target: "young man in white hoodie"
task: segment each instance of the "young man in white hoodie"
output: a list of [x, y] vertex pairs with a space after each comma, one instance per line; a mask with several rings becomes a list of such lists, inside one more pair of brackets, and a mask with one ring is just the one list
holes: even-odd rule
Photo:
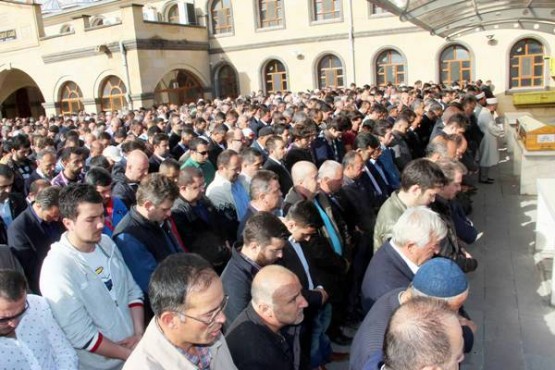
[[60, 211], [63, 223], [67, 230], [61, 237], [60, 241], [53, 244], [43, 264], [40, 279], [41, 292], [48, 302], [57, 321], [78, 354], [81, 369], [120, 369], [140, 339], [144, 331], [143, 295], [124, 262], [120, 252], [110, 238], [102, 234], [104, 223], [104, 213], [102, 197], [91, 185], [78, 184], [65, 187], [60, 194]]

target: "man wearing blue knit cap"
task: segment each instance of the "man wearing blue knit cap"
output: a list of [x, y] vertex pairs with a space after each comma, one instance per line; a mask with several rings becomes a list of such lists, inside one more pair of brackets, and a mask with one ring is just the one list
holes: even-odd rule
[[468, 353], [472, 348], [474, 340], [474, 334], [477, 328], [465, 312], [462, 306], [468, 296], [469, 284], [465, 274], [454, 261], [444, 258], [434, 258], [423, 264], [415, 275], [411, 284], [407, 289], [403, 288], [394, 289], [378, 299], [361, 324], [355, 336], [351, 347], [350, 366], [352, 370], [368, 369], [377, 370], [381, 361], [384, 336], [389, 319], [396, 308], [415, 297], [426, 297], [435, 298], [445, 301], [450, 309], [459, 313], [459, 320], [463, 329], [464, 345], [464, 352]]

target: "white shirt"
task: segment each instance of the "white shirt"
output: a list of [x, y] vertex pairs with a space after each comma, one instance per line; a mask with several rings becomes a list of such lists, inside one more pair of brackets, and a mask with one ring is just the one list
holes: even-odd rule
[[403, 260], [408, 266], [409, 268], [413, 273], [414, 274], [416, 274], [419, 268], [419, 266], [417, 265], [404, 255], [399, 247], [394, 244], [392, 240], [390, 240], [390, 243], [393, 248], [400, 256]]
[[367, 174], [371, 180], [374, 187], [378, 195], [382, 195], [382, 192], [377, 181], [374, 177], [370, 171], [367, 166], [364, 166], [364, 170]]
[[303, 251], [302, 248], [298, 242], [293, 239], [293, 237], [289, 237], [289, 241], [295, 252], [299, 258], [300, 261], [307, 277], [309, 286], [308, 287], [309, 291], [314, 289], [314, 285], [309, 269], [308, 263], [305, 256]]
[[72, 347], [54, 318], [46, 300], [39, 296], [30, 294], [26, 297], [30, 307], [25, 313], [16, 329], [16, 338], [0, 337], [0, 369], [19, 370], [56, 370], [60, 369], [69, 370], [78, 369], [78, 358], [75, 351]]

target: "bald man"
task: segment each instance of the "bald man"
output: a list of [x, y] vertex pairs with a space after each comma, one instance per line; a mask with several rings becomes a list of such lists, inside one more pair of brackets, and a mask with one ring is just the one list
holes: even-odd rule
[[138, 185], [143, 178], [148, 174], [149, 164], [148, 156], [140, 150], [132, 150], [127, 156], [127, 160], [125, 172], [123, 174], [119, 173], [114, 174], [114, 179], [112, 193], [112, 197], [119, 198], [124, 202], [128, 210], [136, 203], [136, 192], [138, 188]]
[[290, 370], [297, 369], [300, 361], [298, 343], [299, 325], [304, 319], [303, 309], [309, 305], [301, 293], [302, 287], [296, 275], [284, 267], [276, 265], [270, 265], [261, 269], [255, 277], [253, 281], [251, 290], [252, 300], [245, 310], [238, 316], [229, 329], [226, 339], [234, 362], [239, 369], [246, 370], [254, 369], [277, 370]]
[[286, 214], [291, 205], [303, 200], [313, 200], [319, 188], [318, 181], [318, 169], [312, 162], [304, 161], [299, 161], [294, 164], [291, 170], [291, 174], [293, 182], [293, 186], [286, 195], [284, 201], [284, 214]]

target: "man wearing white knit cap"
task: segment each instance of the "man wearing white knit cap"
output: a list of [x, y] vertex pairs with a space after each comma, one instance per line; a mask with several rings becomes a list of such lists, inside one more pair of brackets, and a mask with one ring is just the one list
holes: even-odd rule
[[478, 119], [480, 113], [486, 104], [486, 97], [484, 92], [483, 91], [479, 93], [475, 96], [477, 103], [474, 112], [476, 119]]
[[479, 161], [480, 169], [479, 182], [486, 184], [493, 184], [494, 179], [490, 177], [490, 168], [499, 162], [499, 156], [497, 138], [503, 136], [503, 129], [496, 125], [493, 114], [497, 107], [498, 102], [496, 98], [488, 98], [486, 101], [486, 106], [481, 111], [478, 117], [478, 125], [484, 136], [480, 144], [479, 154]]

